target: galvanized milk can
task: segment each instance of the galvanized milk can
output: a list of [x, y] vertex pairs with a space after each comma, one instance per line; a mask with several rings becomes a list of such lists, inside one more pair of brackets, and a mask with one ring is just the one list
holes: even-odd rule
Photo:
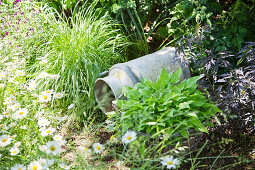
[[121, 63], [113, 65], [109, 71], [109, 75], [103, 78], [98, 78], [95, 83], [95, 95], [96, 99], [99, 104], [99, 106], [103, 112], [107, 112], [112, 111], [112, 101], [122, 96], [122, 87], [127, 86], [133, 87], [134, 85], [142, 80], [142, 78], [146, 78], [156, 82], [158, 76], [161, 74], [163, 68], [165, 68], [167, 72], [175, 72], [178, 68], [182, 68], [181, 81], [191, 76], [190, 70], [188, 64], [181, 64], [180, 60], [175, 60], [176, 56], [176, 52], [175, 48], [171, 47], [166, 47], [166, 48], [151, 54], [129, 61], [125, 63]]

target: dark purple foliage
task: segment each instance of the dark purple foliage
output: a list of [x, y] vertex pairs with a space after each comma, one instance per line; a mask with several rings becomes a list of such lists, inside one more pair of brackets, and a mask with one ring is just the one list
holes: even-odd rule
[[[191, 38], [184, 38], [180, 40], [178, 49], [180, 53], [179, 58], [182, 60], [188, 59], [196, 75], [197, 74], [202, 74], [202, 77], [199, 82], [200, 86], [209, 92], [209, 96], [223, 112], [228, 120], [229, 121], [224, 123], [224, 128], [231, 129], [234, 134], [234, 132], [251, 135], [251, 134], [255, 133], [254, 122], [255, 124], [255, 42], [247, 42], [243, 47], [239, 53], [235, 54], [229, 51], [217, 52], [213, 49], [209, 49], [202, 45], [202, 41], [196, 40], [199, 38], [193, 37]], [[205, 41], [207, 40], [203, 39], [201, 40]]]

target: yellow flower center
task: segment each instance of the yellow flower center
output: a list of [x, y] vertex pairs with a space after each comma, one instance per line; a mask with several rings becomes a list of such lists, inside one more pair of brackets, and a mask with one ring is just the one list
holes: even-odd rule
[[49, 89], [47, 92], [46, 90], [46, 93], [50, 93]]
[[1, 126], [0, 124], [0, 127], [4, 127], [3, 123]]
[[17, 169], [20, 170], [21, 170], [21, 168]]
[[19, 107], [17, 106], [17, 105], [13, 107], [15, 108]]
[[14, 100], [14, 98], [11, 98], [11, 100]]
[[58, 97], [61, 97], [61, 95], [58, 95]]
[[48, 130], [47, 129], [47, 133], [50, 133], [52, 131]]
[[[88, 149], [89, 148], [84, 148], [84, 151], [87, 151]], [[99, 146], [99, 148], [100, 148], [100, 147]]]
[[23, 115], [24, 113], [25, 112], [20, 112], [19, 115]]
[[3, 128], [2, 131], [6, 131], [7, 130]]
[[57, 149], [53, 146], [51, 146], [50, 149], [51, 151], [55, 151]]
[[96, 149], [99, 150], [102, 148], [100, 146], [96, 146]]
[[17, 153], [17, 151], [13, 151], [13, 154]]
[[169, 160], [168, 165], [172, 165], [173, 163], [174, 162], [170, 161]]
[[35, 164], [32, 168], [33, 170], [37, 170], [37, 166]]
[[43, 99], [47, 99], [48, 97], [47, 96], [43, 96]]
[[1, 140], [3, 141], [1, 142], [6, 142], [8, 140], [5, 138]]
[[127, 140], [131, 140], [132, 138], [133, 137], [129, 136], [128, 135]]
[[7, 115], [10, 113], [7, 112], [3, 114]]

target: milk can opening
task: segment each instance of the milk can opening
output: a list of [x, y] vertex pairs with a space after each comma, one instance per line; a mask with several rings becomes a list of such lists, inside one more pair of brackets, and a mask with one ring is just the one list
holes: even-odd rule
[[95, 83], [95, 96], [100, 108], [103, 112], [107, 112], [112, 111], [112, 101], [115, 100], [115, 96], [112, 89], [104, 80], [98, 79]]

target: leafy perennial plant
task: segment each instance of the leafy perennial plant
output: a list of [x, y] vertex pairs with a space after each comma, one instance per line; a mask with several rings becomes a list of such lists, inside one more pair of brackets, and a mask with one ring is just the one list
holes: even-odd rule
[[197, 89], [197, 82], [200, 76], [193, 77], [180, 82], [181, 69], [173, 73], [168, 74], [164, 68], [156, 82], [144, 78], [141, 83], [136, 84], [134, 88], [128, 87], [125, 88], [124, 93], [128, 100], [117, 100], [117, 105], [121, 112], [116, 112], [109, 114], [111, 120], [116, 121], [113, 125], [115, 129], [122, 128], [121, 132], [124, 133], [130, 129], [135, 131], [149, 134], [153, 137], [164, 135], [165, 140], [173, 140], [172, 135], [180, 133], [182, 137], [188, 137], [189, 130], [194, 129], [200, 132], [208, 132], [204, 124], [211, 125], [211, 119], [215, 117], [215, 113], [221, 112], [217, 107], [206, 98], [204, 93]]

